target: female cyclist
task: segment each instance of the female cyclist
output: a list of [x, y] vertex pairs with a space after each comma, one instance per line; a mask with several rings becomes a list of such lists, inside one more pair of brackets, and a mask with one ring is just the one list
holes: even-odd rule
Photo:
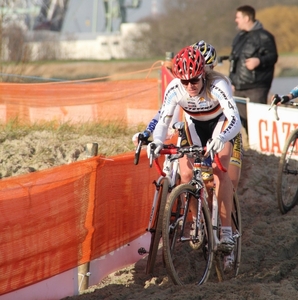
[[[228, 169], [236, 135], [240, 132], [241, 124], [238, 111], [232, 95], [232, 88], [229, 80], [223, 75], [211, 69], [205, 71], [205, 60], [199, 49], [189, 46], [184, 48], [174, 57], [172, 71], [174, 78], [167, 87], [164, 96], [163, 105], [160, 112], [160, 116], [153, 132], [153, 143], [156, 147], [154, 154], [158, 156], [167, 135], [168, 127], [172, 120], [174, 112], [177, 106], [181, 107], [184, 111], [186, 126], [187, 140], [190, 145], [198, 145], [207, 146], [207, 152], [212, 149], [219, 154], [220, 161], [225, 168]], [[235, 243], [232, 236], [231, 219], [231, 212], [233, 192], [233, 186], [228, 173], [222, 172], [214, 165], [214, 177], [216, 184], [216, 194], [218, 198], [220, 215], [222, 224], [221, 233], [220, 247], [222, 251], [228, 252], [232, 252]], [[179, 160], [179, 163], [182, 182], [189, 182], [192, 177], [192, 169], [193, 159], [185, 156]]]
[[[242, 164], [242, 140], [241, 133], [239, 133], [235, 140], [232, 157], [231, 158], [229, 167], [228, 172], [233, 184], [234, 189], [237, 189], [240, 177]], [[204, 57], [205, 63], [205, 69], [206, 71], [214, 69], [217, 64], [217, 54], [215, 49], [212, 45], [207, 43], [203, 40], [198, 42], [191, 45], [194, 49], [198, 49]], [[160, 109], [157, 113], [148, 124], [143, 134], [149, 138], [152, 134], [159, 119], [160, 115]], [[180, 120], [181, 115], [179, 106], [177, 106], [172, 119], [172, 124]], [[140, 131], [134, 135], [132, 139], [133, 143], [137, 146], [138, 142], [138, 138]], [[171, 138], [174, 133], [172, 126], [169, 126], [167, 138]]]

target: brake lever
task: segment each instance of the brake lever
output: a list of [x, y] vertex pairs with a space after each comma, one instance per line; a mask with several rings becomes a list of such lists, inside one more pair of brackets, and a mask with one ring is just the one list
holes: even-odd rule
[[156, 145], [151, 143], [150, 144], [150, 150], [149, 165], [151, 169], [153, 162], [153, 160], [154, 152], [156, 148]]
[[277, 107], [278, 109], [277, 105], [272, 102], [272, 103], [269, 109], [267, 110], [271, 110], [272, 107], [274, 110], [275, 118], [278, 122], [279, 118], [277, 111]]
[[150, 136], [150, 132], [148, 131], [144, 131], [144, 132], [139, 134], [138, 139], [138, 145], [135, 152], [134, 163], [136, 165], [138, 164], [140, 155], [140, 152], [143, 145], [147, 145], [148, 143], [148, 139]]
[[134, 164], [137, 165], [139, 161], [140, 153], [142, 147], [143, 141], [141, 140], [139, 140], [139, 142], [135, 152], [134, 160]]

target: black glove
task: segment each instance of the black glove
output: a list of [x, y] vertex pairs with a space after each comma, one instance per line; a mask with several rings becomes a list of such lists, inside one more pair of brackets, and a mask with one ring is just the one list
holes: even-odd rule
[[271, 105], [276, 105], [280, 102], [282, 104], [284, 104], [291, 100], [289, 96], [285, 95], [284, 96], [280, 96], [277, 94], [275, 94], [272, 99]]
[[284, 104], [291, 100], [289, 96], [285, 95], [281, 97], [281, 104]]
[[139, 133], [138, 138], [138, 142], [141, 141], [145, 142], [148, 141], [149, 136], [150, 138], [151, 132], [147, 130], [143, 131], [145, 132]]

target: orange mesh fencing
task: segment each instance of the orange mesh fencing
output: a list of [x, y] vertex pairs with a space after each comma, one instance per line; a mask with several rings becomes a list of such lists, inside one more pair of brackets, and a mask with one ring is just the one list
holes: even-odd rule
[[[0, 295], [22, 288], [53, 276], [100, 257], [128, 243], [146, 232], [154, 189], [153, 180], [159, 176], [154, 168], [149, 168], [145, 150], [142, 151], [138, 166], [133, 165], [134, 152], [131, 152], [112, 157], [97, 156], [89, 159], [29, 174], [0, 180]], [[157, 100], [160, 88], [157, 79], [145, 79], [139, 80], [127, 81], [36, 84], [0, 84], [0, 119], [4, 122], [16, 117], [25, 122], [35, 122], [40, 120], [40, 115], [48, 120], [81, 120], [87, 118], [91, 120], [113, 120], [121, 118], [129, 122], [127, 110], [150, 111], [145, 122], [150, 121], [158, 108]], [[80, 108], [91, 105], [90, 113]]]
[[0, 83], [0, 122], [5, 123], [12, 119], [18, 118], [21, 122], [34, 123], [42, 121], [77, 122], [112, 121], [122, 121], [130, 125], [135, 125], [153, 116], [159, 106], [158, 102], [159, 92], [158, 79], [140, 79], [138, 80], [128, 80], [101, 82], [85, 82], [22, 84], [16, 84]]
[[163, 98], [165, 91], [165, 90], [168, 85], [172, 80], [174, 78], [172, 72], [167, 67], [163, 66], [162, 65], [161, 72], [161, 93]]
[[109, 158], [97, 157], [67, 165], [0, 181], [0, 295], [37, 282], [53, 276], [108, 253], [128, 243], [146, 232], [154, 189], [153, 180], [158, 177], [154, 168], [149, 169], [145, 151], [143, 152], [139, 163], [136, 167], [133, 163], [134, 152]]
[[88, 211], [90, 199], [90, 194], [94, 188], [96, 177], [96, 163], [91, 160], [77, 164], [69, 165], [14, 178], [0, 180], [0, 222], [1, 226], [0, 243], [0, 294], [25, 286], [60, 273], [76, 265], [83, 256], [82, 246], [88, 230], [84, 225]]

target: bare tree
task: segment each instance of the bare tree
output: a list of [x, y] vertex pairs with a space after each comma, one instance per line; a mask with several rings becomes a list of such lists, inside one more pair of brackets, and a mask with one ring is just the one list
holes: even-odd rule
[[[225, 52], [222, 54], [228, 54], [231, 48], [232, 41], [237, 31], [235, 21], [235, 15], [237, 7], [241, 5], [247, 4], [247, 0], [231, 0], [227, 1], [219, 0], [206, 1], [198, 0], [164, 0], [165, 8], [163, 14], [148, 18], [141, 21], [148, 23], [150, 27], [141, 30], [137, 37], [134, 37], [135, 46], [130, 49], [135, 56], [140, 56], [139, 47], [147, 47], [147, 56], [163, 56], [165, 52], [170, 51], [175, 53], [181, 48], [203, 39], [214, 45], [219, 52]], [[283, 24], [285, 20], [278, 14], [272, 16], [272, 12], [269, 8], [276, 5], [280, 5], [279, 0], [266, 0], [262, 1], [252, 0], [248, 3], [256, 9], [257, 17], [259, 12], [266, 24], [266, 20], [274, 19], [274, 24]], [[293, 5], [297, 7], [297, 0], [284, 0], [282, 5], [287, 9], [289, 16], [293, 14], [293, 9], [288, 5]], [[268, 28], [276, 37], [277, 42], [280, 40], [284, 41], [285, 37], [284, 33], [279, 36], [278, 25], [273, 28]], [[280, 47], [279, 51], [287, 51], [281, 47]]]

